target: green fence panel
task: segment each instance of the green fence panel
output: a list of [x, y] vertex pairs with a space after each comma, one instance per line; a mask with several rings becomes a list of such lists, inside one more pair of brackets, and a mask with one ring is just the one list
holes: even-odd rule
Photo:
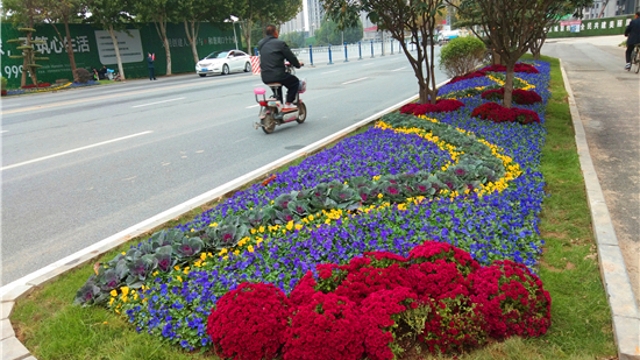
[[[118, 32], [118, 45], [123, 62], [126, 79], [143, 78], [148, 76], [146, 57], [148, 52], [156, 53], [155, 70], [157, 76], [166, 75], [167, 59], [163, 45], [154, 24], [147, 24], [138, 28], [131, 28], [124, 32]], [[70, 31], [75, 60], [77, 68], [101, 68], [104, 64], [108, 68], [117, 71], [117, 65], [113, 43], [107, 31], [83, 24], [70, 24]], [[53, 83], [58, 80], [73, 79], [69, 58], [66, 52], [63, 41], [50, 24], [39, 24], [33, 36], [37, 39], [42, 40], [46, 43], [35, 46], [50, 60], [36, 62], [43, 66], [37, 70], [38, 81]], [[19, 88], [22, 74], [22, 59], [11, 59], [9, 55], [20, 55], [16, 44], [6, 42], [11, 39], [25, 37], [11, 24], [3, 22], [0, 26], [0, 72], [8, 81], [8, 88]], [[214, 51], [236, 48], [232, 23], [201, 23], [196, 43], [199, 59]], [[194, 57], [185, 32], [184, 24], [168, 24], [167, 33], [171, 55], [172, 74], [195, 72]], [[63, 26], [57, 25], [64, 37]], [[28, 79], [27, 84], [32, 82]]]
[[626, 27], [633, 17], [632, 15], [614, 17], [576, 21], [561, 22], [555, 25], [550, 28], [548, 34], [548, 38], [572, 37], [587, 36], [619, 35], [624, 33]]

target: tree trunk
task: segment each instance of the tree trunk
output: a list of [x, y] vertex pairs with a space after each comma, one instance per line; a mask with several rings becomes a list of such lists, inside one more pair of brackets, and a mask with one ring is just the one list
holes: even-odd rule
[[69, 26], [69, 21], [67, 17], [64, 17], [64, 21], [66, 40], [66, 48], [69, 59], [72, 74], [74, 81], [78, 81], [76, 73], [77, 67], [75, 60], [72, 43], [71, 42], [71, 38]]
[[166, 75], [168, 76], [172, 75], [171, 57], [170, 46], [166, 33], [166, 28], [167, 24], [164, 18], [159, 21], [155, 22], [155, 25], [162, 42], [165, 50], [166, 64]]
[[504, 87], [504, 98], [503, 103], [506, 108], [511, 108], [512, 106], [513, 85], [515, 61], [509, 61], [506, 65], [506, 77]]
[[185, 20], [184, 23], [186, 36], [191, 46], [192, 53], [194, 58], [194, 64], [197, 64], [200, 59], [199, 58], [196, 43], [197, 40], [199, 23], [197, 24], [193, 21], [189, 21]]
[[120, 76], [120, 80], [123, 81], [126, 79], [123, 66], [122, 63], [121, 55], [120, 54], [118, 41], [116, 37], [114, 29], [112, 25], [109, 25], [108, 31], [112, 40], [114, 47], [118, 67], [118, 71]]
[[[35, 64], [35, 49], [31, 50], [27, 50], [24, 54], [27, 65], [26, 69], [28, 70], [31, 79], [33, 84], [36, 85], [38, 84], [37, 75], [37, 68], [33, 68], [29, 65]], [[27, 36], [27, 44], [33, 47], [32, 38], [32, 33], [28, 31]], [[25, 86], [26, 84], [26, 78], [25, 80]]]
[[243, 27], [242, 32], [246, 42], [247, 42], [247, 53], [250, 55], [255, 55], [251, 48], [251, 36], [252, 24], [251, 20], [246, 20], [246, 25]]

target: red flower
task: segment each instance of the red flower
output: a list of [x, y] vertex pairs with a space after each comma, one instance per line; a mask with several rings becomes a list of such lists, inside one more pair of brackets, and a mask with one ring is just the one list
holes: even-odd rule
[[[222, 357], [244, 360], [263, 359], [273, 359], [277, 357], [285, 341], [285, 331], [290, 310], [289, 301], [283, 292], [271, 284], [255, 283], [242, 283], [239, 287], [223, 295], [212, 310], [207, 323], [207, 332], [211, 338], [216, 354]], [[252, 341], [247, 341], [248, 336]]]
[[[514, 68], [514, 72], [536, 73], [540, 72], [532, 65], [524, 63], [516, 63]], [[495, 65], [491, 65], [483, 68], [479, 71], [488, 72], [506, 72], [506, 65], [497, 64]]]
[[[512, 93], [512, 97], [513, 101], [517, 104], [524, 105], [530, 105], [535, 103], [542, 102], [541, 96], [534, 91], [530, 90], [514, 89]], [[481, 97], [492, 101], [502, 100], [504, 96], [504, 88], [497, 89], [492, 89], [482, 92]]]
[[363, 319], [365, 339], [364, 341], [367, 358], [373, 360], [388, 360], [399, 358], [403, 351], [401, 347], [391, 345], [397, 339], [403, 339], [412, 335], [413, 328], [407, 323], [408, 319], [415, 319], [421, 310], [417, 310], [421, 305], [416, 294], [406, 287], [399, 287], [392, 290], [381, 290], [371, 294], [361, 303], [361, 311]]
[[495, 262], [492, 266], [480, 268], [469, 276], [472, 293], [471, 299], [480, 305], [480, 309], [488, 323], [490, 335], [495, 338], [502, 339], [514, 335], [526, 337], [535, 337], [545, 334], [550, 324], [550, 311], [551, 299], [548, 292], [544, 289], [539, 278], [530, 272], [526, 266], [507, 260]]
[[453, 78], [449, 81], [449, 85], [463, 80], [474, 78], [481, 77], [487, 76], [486, 75], [485, 71], [480, 70], [465, 75], [459, 76]]
[[401, 113], [419, 115], [423, 115], [428, 113], [439, 112], [450, 112], [455, 111], [460, 108], [464, 106], [464, 103], [454, 99], [440, 99], [442, 100], [437, 100], [436, 104], [426, 104], [412, 103], [404, 105], [400, 110]]
[[291, 324], [286, 331], [286, 341], [284, 347], [284, 360], [295, 360], [299, 359], [312, 360], [356, 360], [361, 359], [364, 353], [364, 336], [361, 315], [354, 303], [347, 299], [332, 293], [326, 294], [319, 292], [314, 294], [308, 303], [295, 309], [291, 317]]
[[499, 123], [502, 122], [517, 122], [523, 124], [527, 124], [535, 122], [540, 122], [540, 118], [536, 112], [530, 110], [518, 108], [506, 108], [494, 102], [489, 102], [476, 107], [471, 114], [472, 117], [477, 117], [481, 119], [488, 120]]
[[413, 263], [434, 262], [439, 259], [445, 260], [447, 262], [454, 263], [460, 272], [465, 276], [480, 267], [479, 263], [472, 258], [467, 252], [460, 249], [449, 244], [435, 241], [425, 241], [424, 243], [412, 249], [409, 254], [409, 258]]

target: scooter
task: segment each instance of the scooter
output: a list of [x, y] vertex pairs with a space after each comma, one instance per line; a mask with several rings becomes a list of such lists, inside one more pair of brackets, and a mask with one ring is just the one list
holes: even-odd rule
[[297, 111], [285, 112], [281, 112], [284, 105], [282, 99], [282, 83], [270, 83], [266, 84], [272, 91], [272, 95], [266, 99], [266, 89], [259, 87], [254, 89], [254, 93], [256, 101], [260, 105], [259, 116], [260, 122], [256, 122], [254, 125], [255, 129], [261, 128], [266, 134], [270, 134], [274, 131], [276, 126], [295, 121], [301, 124], [306, 120], [307, 112], [305, 105], [300, 97], [300, 93], [296, 93], [295, 99], [293, 103], [297, 107]]

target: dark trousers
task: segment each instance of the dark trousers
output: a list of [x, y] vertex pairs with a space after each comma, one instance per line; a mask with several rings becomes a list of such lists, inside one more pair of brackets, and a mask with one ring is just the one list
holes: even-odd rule
[[625, 52], [626, 58], [626, 63], [631, 63], [631, 55], [635, 47], [635, 44], [629, 44], [631, 45], [627, 45], [626, 54]]
[[149, 76], [150, 80], [154, 80], [156, 79], [155, 74], [155, 70], [156, 69], [152, 68], [147, 69], [149, 70]]
[[[294, 102], [296, 95], [299, 90], [299, 86], [300, 82], [296, 76], [289, 74], [287, 74], [285, 78], [279, 81], [277, 81], [287, 88], [286, 103], [290, 103]], [[281, 93], [277, 94], [279, 99], [283, 99], [282, 98], [281, 88], [279, 92]]]

